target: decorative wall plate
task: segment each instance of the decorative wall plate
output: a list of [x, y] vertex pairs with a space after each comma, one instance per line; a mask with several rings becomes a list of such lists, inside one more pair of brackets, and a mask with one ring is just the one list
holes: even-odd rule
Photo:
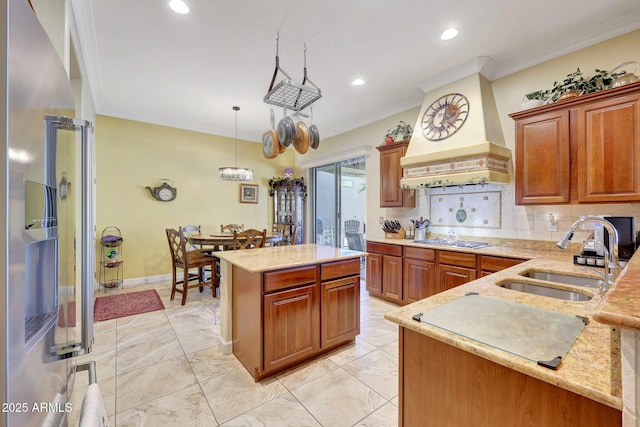
[[434, 101], [425, 111], [421, 120], [422, 131], [425, 138], [432, 141], [438, 141], [448, 138], [457, 132], [464, 124], [468, 116], [470, 107], [468, 99], [464, 95], [456, 93], [452, 93], [443, 96]]

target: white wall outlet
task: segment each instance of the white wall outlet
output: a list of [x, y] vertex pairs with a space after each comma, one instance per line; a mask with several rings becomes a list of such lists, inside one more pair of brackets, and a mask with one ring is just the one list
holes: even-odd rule
[[379, 224], [383, 224], [384, 220], [384, 217], [380, 216], [379, 219]]

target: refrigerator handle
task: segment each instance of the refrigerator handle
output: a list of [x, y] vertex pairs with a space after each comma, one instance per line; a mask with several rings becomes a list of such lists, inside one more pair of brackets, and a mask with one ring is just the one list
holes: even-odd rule
[[48, 354], [43, 355], [43, 359], [47, 362], [79, 356], [90, 352], [93, 342], [93, 317], [94, 276], [92, 267], [94, 256], [93, 227], [92, 208], [93, 199], [92, 172], [92, 151], [89, 136], [93, 129], [91, 122], [62, 116], [45, 115], [45, 124], [58, 128], [81, 132], [81, 190], [82, 198], [80, 239], [81, 243], [81, 261], [82, 265], [81, 282], [81, 323], [80, 340], [62, 345], [55, 345], [54, 328], [48, 330], [50, 345]]

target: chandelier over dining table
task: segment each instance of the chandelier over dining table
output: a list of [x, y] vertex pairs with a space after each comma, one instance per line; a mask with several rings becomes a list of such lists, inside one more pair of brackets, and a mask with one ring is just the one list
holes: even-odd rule
[[238, 132], [237, 117], [240, 106], [233, 106], [233, 110], [235, 111], [235, 135], [236, 163], [235, 167], [223, 167], [219, 168], [219, 175], [220, 179], [228, 181], [251, 181], [252, 179], [253, 170], [249, 168], [242, 168], [238, 167]]

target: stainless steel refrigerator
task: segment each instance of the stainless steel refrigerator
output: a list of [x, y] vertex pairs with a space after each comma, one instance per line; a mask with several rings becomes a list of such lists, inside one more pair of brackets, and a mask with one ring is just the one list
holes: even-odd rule
[[68, 413], [74, 409], [69, 402], [74, 378], [74, 357], [87, 352], [93, 341], [93, 310], [94, 258], [91, 203], [91, 124], [74, 118], [75, 104], [70, 82], [55, 50], [27, 0], [1, 0], [0, 20], [3, 24], [3, 34], [0, 38], [5, 62], [0, 70], [3, 81], [0, 98], [4, 100], [4, 112], [0, 125], [3, 130], [5, 173], [2, 216], [4, 226], [2, 256], [3, 285], [0, 292], [4, 310], [1, 318], [5, 331], [1, 354], [4, 364], [0, 426], [65, 426]]

